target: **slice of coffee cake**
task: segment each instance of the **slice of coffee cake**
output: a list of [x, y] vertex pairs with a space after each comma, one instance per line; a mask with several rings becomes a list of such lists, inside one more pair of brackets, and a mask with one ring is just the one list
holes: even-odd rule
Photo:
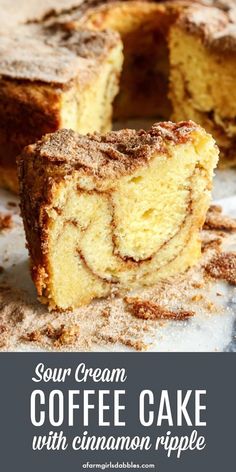
[[22, 212], [31, 259], [33, 279], [42, 302], [47, 303], [50, 307], [64, 310], [88, 303], [95, 297], [106, 297], [114, 287], [120, 290], [130, 290], [140, 286], [153, 284], [158, 280], [186, 270], [198, 260], [201, 251], [199, 235], [209, 204], [213, 171], [218, 159], [218, 150], [211, 136], [192, 122], [183, 122], [176, 124], [167, 122], [156, 124], [148, 131], [123, 130], [102, 135], [98, 134], [83, 136], [70, 130], [62, 130], [47, 135], [40, 141], [24, 149], [18, 161]]
[[111, 128], [112, 102], [118, 90], [119, 76], [122, 64], [122, 46], [118, 33], [108, 32], [93, 32], [85, 30], [67, 32], [60, 28], [45, 28], [35, 25], [19, 27], [13, 32], [0, 35], [0, 186], [5, 185], [13, 190], [17, 190], [16, 166], [15, 161], [16, 157], [22, 150], [25, 145], [32, 143], [41, 138], [43, 134], [55, 131], [60, 128], [71, 128], [82, 133], [97, 131], [105, 132]]

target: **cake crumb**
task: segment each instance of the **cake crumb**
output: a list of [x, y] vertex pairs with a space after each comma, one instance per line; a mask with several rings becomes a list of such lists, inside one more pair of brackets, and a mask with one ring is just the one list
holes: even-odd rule
[[222, 245], [222, 239], [218, 237], [217, 238], [206, 240], [204, 241], [203, 239], [202, 244], [202, 252], [204, 253], [209, 250], [212, 250], [219, 251]]
[[204, 283], [199, 281], [200, 282], [195, 281], [193, 282], [192, 283], [192, 287], [196, 289], [202, 288], [204, 287]]
[[80, 333], [80, 329], [79, 325], [71, 325], [67, 326], [63, 323], [59, 328], [55, 328], [48, 324], [45, 330], [45, 333], [49, 338], [53, 340], [54, 347], [58, 347], [62, 346], [71, 345], [78, 339]]
[[143, 300], [138, 298], [134, 298], [126, 297], [125, 301], [131, 314], [138, 318], [146, 320], [158, 320], [162, 319], [173, 320], [185, 320], [195, 315], [194, 311], [190, 311], [182, 310], [172, 311], [163, 307], [158, 304], [148, 300]]
[[231, 252], [227, 253], [223, 252], [224, 253], [218, 254], [211, 259], [209, 263], [205, 266], [205, 270], [207, 274], [211, 277], [215, 279], [221, 279], [226, 281], [233, 285], [236, 285], [236, 253]]
[[208, 311], [212, 312], [216, 310], [216, 307], [213, 302], [209, 301], [208, 303], [207, 301], [206, 307]]
[[37, 343], [42, 342], [44, 335], [48, 338], [53, 341], [54, 347], [60, 347], [62, 346], [71, 345], [75, 343], [80, 333], [80, 329], [78, 325], [73, 325], [67, 326], [63, 324], [58, 328], [53, 327], [49, 322], [45, 327], [36, 330], [26, 334], [21, 337], [22, 340], [31, 342], [35, 342]]
[[41, 334], [40, 330], [36, 330], [29, 333], [27, 333], [21, 336], [22, 341], [36, 342], [40, 342], [42, 339], [42, 332]]
[[222, 208], [218, 205], [211, 205], [207, 213], [206, 218], [204, 225], [204, 229], [210, 230], [229, 231], [236, 231], [236, 219], [231, 218], [222, 214]]
[[122, 343], [128, 347], [134, 348], [137, 351], [146, 351], [148, 348], [147, 344], [140, 340], [134, 340], [128, 339], [126, 340], [122, 340]]
[[0, 325], [0, 334], [4, 333], [6, 330], [6, 326], [4, 325]]
[[111, 310], [110, 307], [108, 307], [104, 308], [101, 312], [101, 316], [105, 318], [109, 318], [110, 314], [111, 314]]
[[195, 294], [195, 295], [191, 297], [191, 301], [196, 302], [203, 300], [203, 298], [204, 298], [202, 294]]
[[12, 220], [12, 216], [10, 214], [6, 214], [0, 213], [0, 232], [4, 230], [11, 229], [13, 225]]

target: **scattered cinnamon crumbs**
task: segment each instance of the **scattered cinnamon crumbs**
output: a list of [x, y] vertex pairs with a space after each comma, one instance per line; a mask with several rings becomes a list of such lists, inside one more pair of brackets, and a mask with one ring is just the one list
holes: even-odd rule
[[122, 339], [121, 342], [128, 347], [134, 348], [137, 351], [143, 351], [147, 350], [148, 346], [142, 341], [140, 340], [134, 340], [128, 339], [126, 340]]
[[216, 307], [214, 303], [210, 301], [206, 303], [206, 309], [211, 312], [212, 312], [216, 311]]
[[213, 239], [202, 241], [202, 251], [203, 253], [211, 249], [214, 250], [219, 251], [222, 245], [222, 239], [220, 238], [215, 238]]
[[101, 311], [101, 316], [105, 318], [109, 318], [111, 310], [110, 307], [108, 307], [104, 309]]
[[192, 287], [196, 289], [203, 288], [204, 287], [204, 283], [199, 281], [199, 282], [194, 281], [192, 284]]
[[12, 220], [12, 216], [10, 214], [6, 214], [0, 213], [0, 232], [6, 229], [11, 229], [13, 225]]
[[208, 214], [209, 212], [218, 213], [222, 213], [222, 208], [221, 206], [216, 204], [212, 204], [212, 206], [211, 204], [208, 210]]
[[129, 311], [136, 317], [147, 320], [147, 319], [152, 320], [164, 319], [169, 320], [184, 320], [190, 318], [196, 314], [192, 311], [188, 311], [182, 310], [172, 311], [165, 308], [151, 301], [134, 298], [126, 297], [125, 300], [128, 306]]
[[124, 345], [125, 346], [135, 349], [137, 351], [145, 351], [148, 349], [148, 345], [143, 342], [142, 340], [132, 339], [132, 338], [119, 335], [115, 335], [111, 334], [107, 335], [102, 334], [100, 337], [100, 341], [102, 340], [106, 342], [106, 343], [115, 344], [119, 343]]
[[49, 331], [48, 332], [48, 336], [52, 338], [54, 346], [57, 347], [74, 344], [73, 343], [78, 339], [80, 333], [80, 329], [78, 325], [73, 325], [67, 326], [63, 324], [57, 329], [55, 329], [51, 327]]
[[207, 213], [206, 218], [204, 225], [204, 229], [208, 230], [231, 231], [236, 231], [236, 220], [222, 214], [222, 208], [218, 205], [211, 205]]
[[36, 342], [40, 342], [42, 338], [42, 332], [41, 334], [40, 330], [35, 330], [35, 331], [28, 333], [22, 336], [21, 338], [23, 341]]
[[6, 330], [6, 326], [1, 324], [0, 327], [0, 334], [4, 333]]
[[211, 259], [209, 263], [205, 266], [205, 270], [208, 275], [215, 279], [221, 279], [226, 281], [233, 285], [236, 285], [236, 253], [230, 252], [229, 253], [223, 252], [224, 253], [218, 254]]
[[54, 328], [50, 323], [46, 327], [40, 330], [36, 330], [30, 333], [27, 333], [23, 338], [24, 341], [35, 342], [40, 342], [43, 336], [46, 336], [53, 341], [53, 346], [58, 347], [73, 344], [77, 339], [80, 333], [80, 329], [78, 325], [73, 325], [67, 326], [63, 324], [58, 328]]

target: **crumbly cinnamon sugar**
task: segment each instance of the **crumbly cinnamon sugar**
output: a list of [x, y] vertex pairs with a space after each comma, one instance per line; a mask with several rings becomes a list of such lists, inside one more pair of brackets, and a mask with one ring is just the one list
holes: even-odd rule
[[105, 309], [101, 311], [101, 316], [105, 318], [109, 318], [111, 313], [111, 311], [110, 307], [105, 307], [107, 308], [103, 308]]
[[227, 253], [223, 252], [223, 253], [215, 255], [205, 267], [205, 272], [215, 279], [222, 279], [228, 282], [233, 285], [236, 285], [236, 253], [231, 252]]
[[41, 341], [42, 339], [42, 334], [40, 330], [34, 330], [36, 331], [29, 332], [22, 336], [22, 341], [31, 342], [35, 342], [37, 343]]
[[48, 329], [47, 336], [53, 339], [53, 343], [55, 347], [65, 346], [70, 345], [75, 343], [78, 338], [80, 333], [80, 329], [79, 325], [68, 325], [62, 324], [58, 329], [54, 329], [51, 325]]
[[38, 343], [42, 341], [44, 336], [52, 340], [54, 347], [58, 348], [60, 347], [72, 345], [76, 342], [78, 338], [80, 333], [80, 329], [79, 325], [67, 325], [63, 324], [58, 327], [60, 328], [56, 328], [50, 323], [44, 327], [28, 333], [22, 336], [22, 340], [25, 341], [34, 342]]
[[217, 251], [221, 248], [222, 244], [222, 239], [221, 237], [217, 237], [215, 238], [203, 241], [202, 246], [202, 254], [210, 249], [214, 249], [213, 250]]
[[227, 231], [236, 231], [236, 220], [227, 216], [222, 214], [222, 208], [218, 205], [213, 205], [209, 208], [204, 225], [204, 229], [212, 230]]
[[12, 228], [13, 224], [12, 218], [11, 214], [0, 213], [0, 232], [4, 230], [7, 230]]
[[180, 310], [174, 311], [169, 310], [151, 301], [135, 298], [126, 297], [125, 300], [128, 306], [129, 311], [137, 318], [153, 320], [161, 319], [168, 320], [178, 320], [180, 321], [185, 320], [195, 315], [193, 311]]
[[18, 80], [40, 81], [45, 83], [56, 84], [63, 87], [75, 78], [80, 83], [86, 83], [91, 75], [94, 74], [98, 66], [108, 53], [120, 40], [116, 32], [108, 31], [97, 32], [83, 29], [77, 31], [66, 31], [62, 28], [45, 27], [41, 25], [32, 24], [34, 25], [20, 25], [13, 31], [0, 35], [0, 70], [1, 78], [8, 78]]
[[180, 26], [192, 34], [196, 35], [202, 39], [206, 46], [213, 49], [221, 52], [225, 51], [230, 52], [235, 52], [236, 48], [236, 6], [234, 0], [229, 0], [224, 2], [224, 8], [223, 6], [223, 2], [211, 3], [209, 6], [196, 4], [190, 6], [187, 10], [183, 10], [178, 20]]

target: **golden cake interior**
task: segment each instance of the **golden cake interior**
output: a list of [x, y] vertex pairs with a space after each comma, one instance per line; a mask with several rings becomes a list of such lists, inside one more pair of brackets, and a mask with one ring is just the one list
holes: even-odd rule
[[90, 132], [98, 131], [104, 133], [112, 129], [112, 107], [113, 101], [119, 90], [119, 78], [123, 62], [122, 45], [120, 41], [112, 49], [101, 64], [96, 67], [96, 72], [88, 83], [81, 87], [80, 84], [75, 84], [75, 86], [61, 95], [60, 104], [60, 114], [61, 118], [59, 128], [65, 128], [72, 129], [83, 134]]
[[[130, 172], [97, 181], [94, 175], [85, 175], [80, 168], [65, 176], [62, 168], [59, 176], [50, 180], [49, 186], [42, 177], [42, 165], [48, 177], [58, 171], [46, 159], [40, 163], [40, 156], [28, 154], [21, 157], [20, 166], [24, 169], [21, 179], [22, 210], [32, 261], [32, 274], [42, 301], [51, 307], [64, 310], [88, 303], [94, 298], [107, 296], [113, 288], [121, 290], [131, 290], [144, 285], [154, 284], [158, 280], [186, 270], [198, 260], [201, 250], [199, 235], [209, 204], [212, 177], [218, 156], [218, 151], [212, 138], [200, 128], [194, 127], [186, 141], [177, 143], [163, 137], [163, 147], [153, 145], [149, 160]], [[48, 185], [47, 193], [50, 197], [50, 202], [33, 208], [33, 202], [41, 197], [43, 188]], [[30, 218], [36, 214], [40, 215], [35, 228]], [[131, 155], [130, 160], [135, 159], [135, 155]], [[111, 139], [115, 139], [114, 132]]]

